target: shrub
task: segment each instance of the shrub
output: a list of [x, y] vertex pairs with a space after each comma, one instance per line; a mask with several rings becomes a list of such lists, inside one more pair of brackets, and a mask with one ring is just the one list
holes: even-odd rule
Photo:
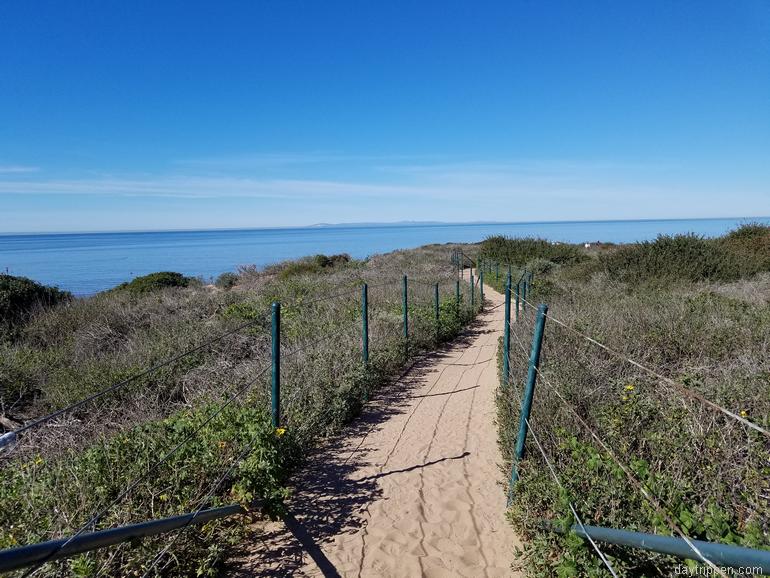
[[72, 297], [70, 293], [60, 290], [56, 287], [46, 286], [24, 277], [18, 277], [0, 273], [0, 325], [12, 325], [24, 320], [30, 314], [37, 309], [49, 307]]
[[555, 262], [545, 259], [541, 258], [537, 258], [525, 264], [525, 270], [532, 272], [537, 275], [547, 274], [553, 271], [558, 266]]
[[219, 275], [215, 281], [215, 286], [221, 289], [228, 290], [235, 286], [239, 282], [239, 277], [237, 274], [230, 272], [226, 272]]
[[557, 264], [571, 264], [580, 262], [588, 258], [582, 248], [576, 245], [552, 242], [544, 239], [534, 238], [511, 238], [503, 236], [491, 236], [481, 243], [480, 255], [483, 260], [488, 258], [500, 262], [519, 266], [523, 266], [536, 259], [550, 261]]
[[315, 262], [319, 267], [324, 268], [334, 267], [347, 264], [352, 260], [349, 254], [338, 254], [329, 256], [321, 254], [313, 256]]
[[[122, 492], [128, 480], [137, 480], [135, 488], [99, 520], [99, 528], [108, 528], [151, 518], [170, 516], [203, 507], [213, 507], [237, 501], [247, 506], [259, 499], [267, 513], [279, 512], [286, 493], [284, 483], [299, 455], [291, 434], [277, 435], [267, 412], [247, 403], [230, 406], [213, 418], [219, 406], [213, 404], [177, 413], [162, 421], [137, 427], [111, 439], [101, 441], [81, 453], [69, 452], [52, 460], [37, 456], [15, 468], [4, 468], [0, 474], [0, 549], [45, 539], [52, 534], [70, 534], [69, 523], [81, 524]], [[100, 568], [105, 575], [120, 576], [137, 575], [167, 542], [166, 536], [134, 542], [131, 548], [102, 550], [48, 565], [44, 571], [50, 575], [63, 575], [94, 576]], [[229, 521], [220, 521], [206, 526], [193, 526], [178, 535], [174, 550], [185, 554], [176, 558], [175, 575], [216, 575], [215, 570], [223, 561], [224, 548], [220, 545], [228, 535], [240, 531]], [[253, 450], [222, 481], [221, 488], [205, 503], [199, 503], [230, 463], [249, 445]], [[153, 471], [158, 458], [167, 453], [170, 459]], [[67, 512], [67, 519], [57, 516], [54, 512]]]
[[725, 250], [717, 243], [694, 234], [669, 236], [663, 234], [655, 240], [622, 246], [615, 251], [601, 255], [599, 259], [603, 269], [611, 278], [626, 282], [636, 283], [683, 280], [694, 281], [737, 279], [741, 274], [741, 264], [737, 256]]
[[741, 226], [716, 241], [722, 247], [736, 256], [741, 266], [741, 276], [746, 277], [762, 271], [770, 271], [770, 226], [753, 223], [749, 223]]
[[336, 269], [340, 269], [351, 262], [351, 257], [347, 254], [340, 254], [328, 256], [323, 254], [317, 254], [317, 255], [283, 263], [267, 268], [271, 272], [278, 272], [281, 279], [287, 279], [294, 276], [330, 272]]
[[190, 285], [193, 279], [176, 272], [158, 272], [134, 278], [132, 281], [123, 283], [114, 288], [113, 291], [126, 291], [133, 294], [142, 294], [172, 287], [186, 287]]

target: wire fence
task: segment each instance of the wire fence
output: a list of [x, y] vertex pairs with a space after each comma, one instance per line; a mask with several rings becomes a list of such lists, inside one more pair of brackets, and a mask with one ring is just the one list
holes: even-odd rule
[[[283, 305], [278, 330], [273, 326], [273, 361], [268, 359], [236, 388], [223, 393], [221, 401], [210, 407], [189, 432], [162, 453], [137, 475], [121, 482], [121, 490], [101, 501], [71, 535], [51, 543], [31, 564], [22, 576], [36, 575], [46, 563], [59, 559], [88, 541], [90, 536], [101, 539], [120, 504], [149, 481], [163, 478], [162, 469], [168, 465], [221, 416], [232, 407], [243, 404], [269, 406], [271, 396], [281, 406], [280, 420], [273, 435], [282, 436], [287, 429], [297, 445], [307, 446], [343, 423], [366, 401], [376, 385], [410, 359], [448, 339], [475, 315], [481, 303], [469, 304], [478, 289], [458, 280], [432, 283], [424, 279], [402, 278], [309, 298], [304, 297]], [[1, 439], [6, 463], [13, 464], [9, 456], [21, 437], [45, 426], [53, 426], [67, 413], [82, 413], [100, 400], [121, 389], [231, 336], [257, 328], [264, 334], [270, 314], [260, 315], [115, 383], [99, 388], [96, 392], [6, 433]], [[194, 509], [142, 568], [146, 577], [171, 563], [172, 551], [186, 531], [197, 524], [212, 504], [221, 498], [221, 490], [261, 440], [245, 438], [241, 449], [220, 460], [220, 473], [205, 477], [211, 480], [197, 497], [186, 500]], [[0, 551], [0, 571], [18, 567], [18, 560], [30, 554], [31, 546]], [[100, 558], [89, 575], [113, 575], [121, 540], [111, 554]], [[74, 520], [68, 519], [59, 525], [59, 533], [64, 533]], [[277, 373], [276, 350], [281, 361]], [[281, 390], [275, 387], [280, 375]]]
[[[665, 376], [663, 372], [639, 362], [558, 318], [544, 306], [519, 295], [524, 308], [532, 313], [523, 313], [516, 323], [507, 314], [502, 356], [512, 361], [517, 371], [509, 363], [503, 365], [509, 368], [502, 381], [513, 402], [512, 414], [518, 417], [520, 425], [518, 438], [530, 434], [537, 450], [560, 492], [566, 496], [570, 494], [557, 472], [556, 463], [532, 428], [531, 407], [535, 381], [542, 383], [592, 441], [622, 472], [631, 488], [643, 499], [674, 535], [679, 536], [687, 547], [668, 549], [668, 554], [677, 549], [677, 555], [693, 559], [707, 566], [714, 575], [727, 576], [730, 566], [753, 561], [758, 564], [753, 570], [770, 568], [770, 554], [757, 550], [704, 542], [692, 538], [671, 512], [673, 508], [622, 459], [619, 454], [587, 420], [542, 368], [539, 361], [543, 330], [546, 320], [553, 321], [556, 327], [573, 335], [614, 358], [668, 386], [684, 398], [688, 399], [764, 437], [768, 436], [767, 429], [697, 392], [683, 383]], [[613, 576], [617, 576], [617, 572], [592, 535], [598, 533], [596, 528], [586, 526], [573, 499], [568, 499], [568, 505], [582, 536], [586, 537], [607, 571]], [[523, 444], [522, 451], [512, 457], [511, 484], [509, 488], [509, 500], [515, 494], [523, 452]], [[551, 405], [538, 413], [545, 422], [546, 429], [553, 429], [555, 416]], [[506, 286], [506, 307], [510, 307], [511, 282], [510, 277]], [[522, 333], [532, 332], [532, 344], [528, 347]], [[655, 550], [641, 540], [635, 547]], [[523, 398], [516, 383], [526, 383]], [[559, 361], [559, 351], [550, 350], [555, 362]], [[588, 503], [583, 500], [587, 513], [594, 513]], [[559, 460], [569, 459], [561, 451]], [[538, 330], [541, 336], [538, 343]], [[704, 553], [707, 548], [709, 556]], [[524, 374], [517, 373], [526, 370]]]
[[[706, 565], [715, 575], [726, 576], [726, 570], [702, 550], [704, 543], [693, 538], [671, 512], [672, 506], [628, 464], [634, 457], [619, 451], [587, 419], [540, 364], [540, 351], [546, 321], [633, 369], [638, 370], [686, 398], [756, 434], [770, 439], [769, 430], [629, 355], [556, 316], [531, 298], [533, 275], [501, 264], [473, 259], [457, 251], [451, 255], [457, 278], [438, 281], [405, 277], [316, 296], [307, 295], [279, 306], [278, 327], [273, 313], [272, 361], [267, 354], [267, 339], [258, 367], [252, 364], [240, 384], [222, 391], [221, 399], [202, 413], [198, 422], [137, 475], [121, 482], [121, 490], [99, 501], [82, 524], [67, 520], [58, 532], [75, 526], [75, 533], [52, 544], [29, 565], [23, 576], [36, 575], [46, 564], [68, 554], [72, 545], [95, 533], [104, 532], [110, 513], [148, 480], [161, 476], [161, 470], [230, 407], [246, 403], [267, 408], [272, 401], [274, 437], [289, 431], [302, 447], [310, 446], [318, 436], [335, 430], [366, 402], [383, 375], [392, 375], [411, 358], [451, 337], [483, 307], [484, 281], [505, 282], [506, 301], [487, 310], [505, 307], [502, 385], [512, 396], [520, 422], [516, 453], [512, 458], [509, 500], [514, 496], [527, 435], [531, 436], [534, 446], [575, 521], [580, 535], [585, 536], [602, 565], [613, 577], [619, 575], [611, 557], [601, 547], [594, 528], [585, 521], [597, 517], [585, 495], [576, 498], [558, 468], [569, 457], [548, 452], [557, 443], [543, 436], [550, 434], [551, 422], [533, 423], [534, 382], [542, 383], [595, 446], [621, 470], [631, 488], [686, 546], [690, 557]], [[257, 434], [245, 435], [237, 450], [223, 456], [216, 471], [189, 501], [191, 512], [173, 528], [174, 534], [161, 541], [141, 569], [147, 577], [174, 563], [173, 551], [187, 531], [198, 523], [222, 497], [220, 492], [262, 440]], [[126, 378], [99, 388], [96, 392], [0, 436], [0, 447], [6, 453], [13, 450], [20, 437], [44, 426], [53, 426], [63, 415], [82, 411], [125, 387], [233, 336], [257, 328], [266, 335], [270, 313], [263, 313]], [[99, 559], [92, 576], [113, 574], [122, 539], [112, 553]], [[14, 557], [29, 553], [23, 548], [0, 551], [0, 570], [20, 567]], [[236, 503], [223, 516], [244, 511]], [[534, 333], [529, 348], [524, 333]], [[514, 384], [526, 383], [522, 394]], [[281, 417], [274, 412], [278, 401]]]

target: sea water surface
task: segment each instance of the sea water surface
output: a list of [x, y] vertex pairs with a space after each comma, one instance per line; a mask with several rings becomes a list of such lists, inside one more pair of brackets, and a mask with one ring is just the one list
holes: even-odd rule
[[107, 289], [136, 276], [158, 271], [174, 271], [208, 280], [226, 271], [234, 271], [240, 265], [252, 264], [261, 266], [287, 259], [320, 253], [346, 253], [358, 258], [402, 248], [411, 248], [430, 243], [477, 242], [491, 235], [534, 236], [562, 242], [630, 242], [655, 238], [658, 234], [695, 233], [707, 236], [718, 236], [747, 221], [770, 223], [770, 218], [726, 219], [554, 222], [495, 224], [407, 224], [356, 226], [331, 226], [298, 228], [143, 232], [36, 234], [0, 234], [0, 271], [31, 278], [42, 283], [55, 285], [79, 295], [86, 295]]

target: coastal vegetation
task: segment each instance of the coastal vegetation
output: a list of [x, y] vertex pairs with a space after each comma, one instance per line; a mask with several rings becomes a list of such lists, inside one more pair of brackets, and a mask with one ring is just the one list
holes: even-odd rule
[[[42, 575], [111, 576], [143, 575], [165, 547], [150, 575], [217, 575], [256, 517], [280, 514], [290, 472], [301, 464], [301, 456], [355, 416], [369, 397], [416, 355], [456, 335], [472, 316], [466, 299], [458, 309], [449, 246], [431, 246], [358, 260], [345, 255], [312, 257], [262, 268], [244, 267], [209, 286], [176, 273], [164, 272], [142, 277], [88, 298], [44, 299], [34, 308], [17, 299], [10, 300], [16, 330], [3, 332], [0, 341], [0, 399], [5, 429], [12, 429], [95, 394], [98, 398], [20, 436], [16, 444], [0, 453], [0, 549], [70, 536], [83, 527], [88, 532], [235, 502], [254, 507], [251, 514], [190, 527], [180, 532], [84, 554], [43, 566]], [[269, 411], [270, 305], [282, 302], [282, 420], [279, 429], [272, 427]], [[370, 358], [366, 365], [361, 358], [361, 284], [369, 283]], [[402, 336], [402, 274], [409, 274], [410, 334], [408, 350]], [[434, 321], [433, 282], [441, 283], [439, 322]], [[126, 383], [100, 396], [105, 386]], [[52, 290], [36, 288], [41, 295], [59, 295]]]
[[[587, 524], [672, 536], [672, 523], [693, 538], [770, 550], [770, 445], [767, 438], [704, 404], [698, 395], [764, 428], [770, 427], [770, 227], [748, 224], [716, 239], [681, 234], [628, 245], [575, 245], [542, 240], [493, 237], [477, 245], [430, 246], [357, 260], [345, 255], [317, 256], [223, 274], [211, 285], [170, 271], [147, 275], [85, 299], [20, 278], [0, 277], [3, 330], [0, 334], [0, 407], [6, 431], [95, 394], [112, 384], [127, 383], [23, 435], [0, 455], [0, 549], [68, 536], [78, 531], [113, 527], [237, 502], [251, 509], [248, 514], [47, 564], [42, 575], [217, 575], [261, 517], [281, 515], [291, 472], [302, 465], [302, 456], [357, 415], [366, 401], [416, 355], [456, 336], [472, 317], [465, 294], [458, 309], [449, 255], [454, 248], [501, 267], [484, 280], [502, 292], [510, 263], [515, 283], [523, 270], [535, 273], [526, 308], [512, 326], [510, 384], [499, 389], [497, 422], [506, 478], [510, 471], [536, 303], [550, 304], [528, 442], [507, 515], [524, 544], [517, 563], [530, 576], [610, 576], [588, 542], [553, 530], [576, 524], [572, 507]], [[624, 577], [671, 576], [682, 560], [630, 548], [600, 544], [617, 573]], [[282, 302], [282, 422], [274, 429], [269, 411], [270, 306]], [[371, 352], [368, 365], [361, 358], [361, 284], [368, 283]], [[410, 348], [402, 337], [402, 274], [409, 274]], [[441, 282], [438, 324], [433, 309], [433, 282]], [[534, 434], [560, 481], [555, 483]], [[601, 349], [586, 336], [612, 349]]]
[[196, 280], [176, 272], [157, 272], [146, 275], [137, 277], [130, 281], [122, 283], [112, 290], [119, 292], [123, 291], [135, 294], [142, 294], [152, 292], [160, 289], [172, 287], [187, 287]]
[[[770, 227], [747, 224], [720, 238], [708, 239], [690, 235], [662, 236], [653, 241], [615, 246], [554, 245], [542, 240], [491, 238], [480, 245], [480, 256], [537, 272], [528, 302], [550, 304], [540, 370], [530, 422], [563, 487], [555, 482], [544, 458], [530, 434], [508, 516], [525, 544], [519, 563], [529, 576], [610, 576], [588, 542], [552, 529], [577, 524], [570, 509], [571, 503], [585, 524], [674, 536], [671, 523], [693, 538], [770, 550], [770, 445], [766, 437], [683, 392], [683, 388], [767, 429], [770, 421]], [[500, 444], [509, 469], [519, 421], [519, 410], [533, 325], [534, 307], [529, 305], [511, 331], [511, 387], [502, 387], [498, 400]], [[671, 576], [682, 560], [631, 548], [599, 544], [620, 576]], [[674, 382], [658, 378], [626, 360], [639, 363]], [[587, 340], [586, 335], [613, 349], [615, 355]], [[620, 463], [628, 469], [640, 485], [632, 484]], [[502, 291], [503, 276], [489, 280]], [[659, 510], [640, 488], [650, 494], [663, 508]]]
[[72, 295], [55, 287], [45, 286], [30, 279], [23, 277], [12, 276], [7, 274], [0, 274], [0, 330], [9, 331], [16, 325], [23, 322], [36, 312], [61, 302], [71, 299]]

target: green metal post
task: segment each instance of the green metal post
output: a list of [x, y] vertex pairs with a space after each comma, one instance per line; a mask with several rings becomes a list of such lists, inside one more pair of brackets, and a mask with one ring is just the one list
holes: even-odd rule
[[439, 299], [439, 285], [437, 282], [434, 286], [434, 304], [435, 312], [436, 334], [436, 340], [438, 343], [439, 337], [439, 332], [440, 326], [439, 322], [440, 320]]
[[484, 302], [484, 274], [483, 270], [479, 272], [480, 294], [480, 309], [483, 310]]
[[497, 262], [496, 265], [496, 280], [499, 281], [499, 272], [500, 268], [499, 266], [499, 262]]
[[474, 282], [475, 282], [473, 273], [470, 276], [470, 301], [471, 309], [472, 313], [474, 311], [475, 303], [475, 289]]
[[515, 290], [515, 321], [518, 322], [519, 320], [520, 294], [520, 283], [517, 283]]
[[271, 333], [272, 341], [272, 367], [271, 402], [272, 424], [274, 428], [278, 428], [280, 424], [280, 342], [281, 306], [279, 302], [272, 303], [272, 329]]
[[528, 374], [520, 414], [519, 432], [517, 438], [514, 458], [511, 475], [511, 488], [518, 479], [517, 465], [523, 457], [528, 429], [528, 421], [530, 416], [541, 353], [545, 324], [548, 308], [547, 304], [540, 304], [538, 308], [537, 313], [529, 360]]
[[368, 318], [368, 286], [365, 282], [362, 287], [362, 355], [364, 364], [368, 364], [369, 360], [369, 341]]
[[460, 314], [461, 295], [460, 286], [460, 282], [458, 279], [456, 282], [456, 313], [459, 320]]
[[510, 361], [510, 321], [511, 299], [511, 292], [510, 279], [506, 284], [505, 291], [504, 324], [503, 339], [503, 384], [508, 387], [510, 380], [510, 369], [509, 365]]
[[405, 346], [405, 359], [408, 359], [409, 353], [409, 338], [408, 315], [408, 282], [407, 275], [404, 275], [402, 285], [402, 299], [403, 321], [403, 334]]
[[522, 310], [526, 312], [527, 306], [527, 302], [528, 284], [526, 278], [522, 283], [522, 290], [521, 294], [522, 306]]

